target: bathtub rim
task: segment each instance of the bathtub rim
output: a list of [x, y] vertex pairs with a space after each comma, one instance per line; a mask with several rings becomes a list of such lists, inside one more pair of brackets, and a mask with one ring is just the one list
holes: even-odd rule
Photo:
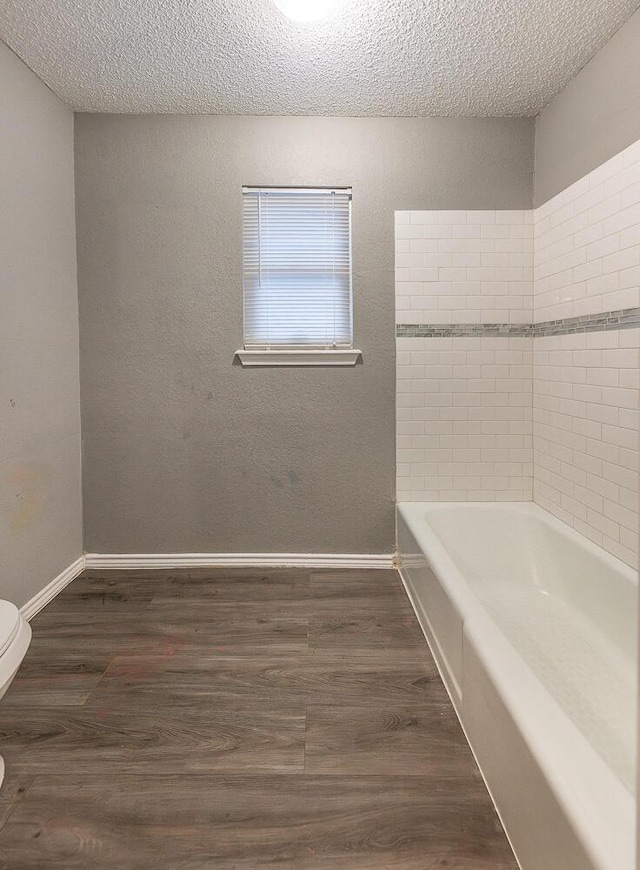
[[445, 564], [449, 563], [466, 587], [467, 582], [435, 533], [429, 526], [425, 530], [423, 513], [463, 511], [479, 511], [492, 512], [505, 509], [534, 516], [593, 555], [597, 559], [603, 561], [616, 571], [624, 575], [626, 580], [638, 588], [638, 575], [635, 569], [593, 542], [552, 514], [533, 502], [493, 502], [397, 502], [397, 511], [404, 519], [417, 541], [424, 531], [428, 531], [430, 548], [435, 542], [434, 553], [444, 557]]
[[[488, 613], [428, 522], [429, 512], [509, 509], [534, 516], [622, 574], [637, 587], [639, 581], [633, 569], [596, 545], [534, 503], [492, 502], [399, 502], [397, 506], [398, 522], [403, 521], [418, 545], [427, 564], [450, 597], [462, 620], [463, 644], [471, 643], [537, 763], [582, 846], [597, 867], [606, 870], [635, 867], [635, 799], [599, 755], [503, 633], [499, 625]], [[403, 552], [398, 553], [398, 565], [403, 582], [427, 640], [431, 644], [411, 582], [403, 571]], [[437, 665], [457, 711], [464, 731], [464, 684], [457, 702], [451, 692], [459, 687], [450, 685], [445, 661]], [[438, 646], [437, 630], [429, 621], [429, 631]], [[504, 816], [495, 804], [502, 821]]]

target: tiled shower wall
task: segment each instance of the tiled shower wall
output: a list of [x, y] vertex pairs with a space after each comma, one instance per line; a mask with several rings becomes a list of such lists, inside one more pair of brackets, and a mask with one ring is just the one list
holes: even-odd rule
[[[628, 564], [637, 564], [638, 540], [638, 413], [640, 349], [640, 328], [628, 328], [534, 338], [534, 500]], [[538, 321], [599, 314], [605, 312], [635, 309], [636, 319], [640, 302], [640, 141], [535, 210], [534, 320]]]
[[640, 140], [534, 211], [535, 284], [533, 290], [534, 320], [537, 322], [637, 307], [640, 301]]
[[533, 213], [529, 211], [396, 211], [396, 323], [408, 324], [493, 323], [498, 322], [529, 323], [532, 315], [533, 237]]
[[531, 211], [396, 212], [396, 320], [397, 324], [442, 326], [443, 335], [397, 338], [397, 495], [399, 500], [530, 500], [532, 496], [532, 339], [527, 337], [505, 337], [474, 333], [466, 324], [530, 323], [532, 310], [533, 244], [533, 223]]
[[430, 338], [397, 338], [397, 499], [403, 501], [531, 500], [532, 496], [532, 338], [428, 337]]
[[630, 564], [636, 564], [638, 536], [638, 377], [640, 329], [623, 330], [534, 338], [534, 500], [607, 550]]
[[629, 564], [637, 564], [638, 512], [638, 418], [640, 330], [640, 143], [634, 145], [535, 211], [396, 212], [397, 432], [397, 500], [533, 500]]

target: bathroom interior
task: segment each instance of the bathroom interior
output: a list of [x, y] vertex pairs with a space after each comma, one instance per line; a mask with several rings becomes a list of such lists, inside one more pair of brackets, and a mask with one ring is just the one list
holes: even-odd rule
[[638, 870], [636, 799], [640, 356], [640, 0], [44, 0], [0, 0], [0, 867], [4, 870], [211, 870]]

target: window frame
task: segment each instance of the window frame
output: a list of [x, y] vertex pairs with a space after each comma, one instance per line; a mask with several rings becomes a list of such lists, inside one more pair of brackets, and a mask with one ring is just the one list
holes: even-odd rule
[[243, 346], [235, 353], [243, 366], [354, 366], [362, 356], [361, 351], [354, 346], [354, 305], [352, 227], [352, 204], [353, 190], [351, 186], [311, 186], [307, 187], [295, 186], [258, 186], [242, 185], [242, 243], [244, 252], [245, 237], [244, 220], [245, 196], [249, 193], [257, 193], [274, 191], [310, 193], [335, 191], [349, 194], [348, 231], [349, 257], [349, 311], [350, 345], [323, 346], [310, 344], [259, 345], [246, 342], [246, 293], [244, 255], [242, 267], [243, 325]]

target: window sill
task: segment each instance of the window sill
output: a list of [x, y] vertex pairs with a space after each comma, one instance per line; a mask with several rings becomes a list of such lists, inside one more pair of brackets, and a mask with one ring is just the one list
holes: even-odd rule
[[359, 350], [330, 349], [326, 350], [284, 350], [239, 350], [235, 353], [243, 366], [355, 366], [363, 353]]

